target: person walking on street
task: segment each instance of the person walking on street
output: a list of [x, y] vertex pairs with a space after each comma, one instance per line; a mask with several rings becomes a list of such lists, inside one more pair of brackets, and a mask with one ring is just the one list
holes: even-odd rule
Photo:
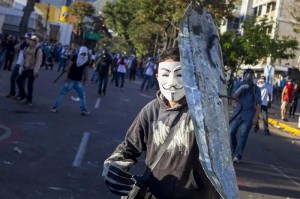
[[99, 57], [99, 62], [96, 63], [96, 71], [98, 72], [99, 82], [98, 95], [101, 96], [101, 94], [106, 95], [106, 91], [108, 79], [110, 66], [112, 62], [112, 59], [110, 55], [107, 50], [104, 50], [100, 58]]
[[151, 89], [152, 81], [153, 83], [153, 78], [155, 74], [156, 68], [156, 64], [155, 64], [153, 59], [151, 57], [146, 65], [145, 71], [144, 74], [144, 79], [141, 85], [140, 90], [141, 91], [143, 91], [145, 84], [147, 83], [146, 87], [146, 91], [147, 93], [150, 87]]
[[2, 69], [6, 70], [11, 71], [11, 67], [14, 59], [15, 51], [14, 47], [16, 43], [15, 42], [13, 36], [9, 35], [11, 36], [8, 36], [8, 43], [6, 45], [6, 50], [5, 61], [4, 68]]
[[72, 58], [70, 63], [67, 69], [64, 81], [65, 81], [64, 86], [56, 99], [53, 107], [50, 111], [55, 113], [56, 112], [59, 105], [62, 100], [63, 96], [64, 96], [70, 91], [73, 89], [76, 91], [80, 99], [80, 105], [81, 115], [89, 115], [90, 113], [86, 108], [86, 103], [83, 82], [86, 86], [88, 82], [88, 68], [89, 64], [88, 51], [87, 47], [83, 46], [81, 46], [78, 55], [74, 55]]
[[123, 54], [119, 60], [118, 59], [117, 65], [118, 63], [117, 71], [116, 80], [116, 84], [115, 84], [118, 89], [119, 86], [119, 80], [121, 77], [121, 81], [120, 90], [123, 90], [125, 78], [126, 73], [127, 69], [126, 59], [124, 55]]
[[[272, 91], [271, 85], [267, 83], [266, 82], [266, 78], [265, 76], [261, 76], [260, 80], [258, 81], [257, 85], [260, 89], [261, 93], [261, 100], [262, 102], [261, 107], [261, 111], [263, 119], [264, 133], [266, 135], [270, 135], [269, 129], [268, 126], [268, 104], [271, 103]], [[258, 121], [255, 127], [254, 126], [254, 130], [256, 133], [259, 129], [259, 126]]]
[[295, 117], [295, 113], [297, 109], [298, 101], [298, 100], [300, 96], [300, 89], [298, 85], [298, 84], [297, 82], [294, 86], [294, 91], [292, 104], [289, 111], [289, 117], [293, 117], [293, 118]]
[[137, 69], [137, 66], [138, 64], [136, 56], [133, 54], [131, 57], [132, 61], [131, 59], [130, 71], [129, 76], [129, 81], [135, 81]]
[[[10, 91], [8, 95], [5, 97], [10, 98], [15, 98], [16, 90], [16, 80], [19, 74], [20, 65], [21, 66], [23, 65], [24, 57], [24, 50], [28, 47], [31, 35], [31, 33], [26, 33], [24, 37], [24, 38], [21, 39], [21, 42], [14, 47], [16, 51], [19, 51], [19, 53], [17, 61], [15, 66], [11, 74], [10, 79]], [[20, 94], [17, 96], [20, 97]]]
[[5, 39], [1, 40], [0, 45], [0, 69], [1, 69], [4, 62], [5, 62], [4, 60], [6, 53], [7, 38], [3, 38]]
[[289, 109], [292, 103], [294, 90], [293, 88], [292, 79], [288, 79], [288, 81], [282, 91], [281, 98], [281, 120], [286, 122], [288, 121], [286, 117], [287, 112]]
[[129, 170], [131, 166], [137, 162], [137, 158], [144, 152], [146, 157], [145, 164], [150, 165], [156, 155], [158, 150], [164, 143], [167, 135], [174, 131], [174, 136], [169, 146], [160, 159], [153, 170], [147, 169], [149, 173], [147, 180], [144, 184], [147, 188], [146, 198], [183, 198], [194, 199], [198, 198], [209, 199], [215, 199], [220, 198], [213, 185], [207, 177], [199, 160], [199, 151], [194, 132], [194, 127], [189, 112], [184, 92], [179, 50], [178, 48], [171, 48], [164, 51], [160, 57], [157, 77], [160, 89], [157, 93], [156, 98], [146, 105], [137, 116], [128, 130], [124, 140], [115, 150], [109, 158], [105, 160], [102, 175], [108, 188], [114, 193], [127, 197], [130, 191], [130, 187], [127, 183], [131, 184], [132, 177], [125, 178], [120, 175]]
[[[253, 83], [254, 73], [252, 69], [245, 69], [243, 76], [243, 82], [239, 83], [234, 87], [232, 97], [239, 100], [243, 107], [242, 112], [234, 119], [230, 125], [231, 143], [231, 147], [233, 158], [233, 163], [239, 163], [243, 156], [243, 154], [251, 127], [256, 125], [258, 120], [259, 113], [261, 110], [261, 92], [259, 88]], [[238, 103], [236, 107], [233, 112], [233, 115], [236, 115], [239, 111], [242, 106]], [[240, 132], [239, 139], [237, 139], [237, 133], [240, 128]]]
[[[17, 79], [17, 84], [19, 89], [20, 95], [18, 99], [21, 103], [25, 104], [32, 105], [33, 89], [34, 82], [35, 80], [38, 76], [39, 71], [43, 61], [43, 53], [41, 48], [39, 45], [39, 39], [36, 35], [32, 35], [30, 39], [29, 45], [24, 51], [24, 60], [23, 67], [19, 67], [19, 76]], [[26, 81], [27, 78], [27, 95], [25, 92], [25, 86], [24, 82]]]

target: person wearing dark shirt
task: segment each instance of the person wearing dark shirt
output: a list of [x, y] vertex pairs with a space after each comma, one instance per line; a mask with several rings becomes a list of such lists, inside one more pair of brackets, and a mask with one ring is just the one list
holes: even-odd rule
[[112, 59], [107, 50], [104, 50], [102, 55], [99, 60], [96, 64], [96, 70], [98, 73], [99, 80], [99, 84], [98, 95], [100, 96], [101, 94], [106, 95], [106, 91], [109, 74], [109, 69], [112, 62]]
[[65, 81], [64, 86], [61, 91], [55, 102], [53, 108], [49, 111], [53, 112], [57, 112], [57, 109], [59, 105], [62, 100], [63, 96], [73, 89], [76, 91], [80, 99], [80, 105], [81, 115], [88, 115], [91, 113], [90, 112], [86, 110], [86, 104], [84, 88], [83, 83], [87, 86], [88, 78], [88, 66], [89, 62], [88, 53], [88, 49], [84, 46], [82, 46], [79, 51], [78, 55], [74, 55], [72, 58], [68, 68], [67, 69], [64, 81]]
[[124, 186], [122, 177], [110, 175], [116, 172], [111, 170], [114, 166], [123, 171], [128, 171], [131, 166], [137, 163], [137, 158], [145, 151], [145, 163], [149, 172], [149, 165], [150, 165], [159, 149], [166, 140], [167, 135], [173, 131], [175, 134], [166, 150], [144, 184], [148, 189], [147, 198], [169, 198], [176, 199], [180, 198], [197, 199], [201, 198], [206, 199], [214, 199], [219, 198], [219, 195], [210, 181], [207, 177], [199, 161], [199, 150], [195, 139], [194, 126], [191, 119], [184, 92], [180, 60], [179, 50], [177, 47], [168, 49], [161, 54], [159, 59], [158, 73], [155, 75], [158, 80], [160, 89], [157, 94], [157, 98], [148, 103], [140, 112], [128, 130], [124, 140], [115, 150], [109, 158], [105, 160], [102, 175], [108, 188], [114, 193], [128, 197], [130, 190], [126, 189], [122, 189]]
[[22, 38], [20, 43], [14, 46], [15, 50], [19, 52], [18, 58], [16, 62], [16, 64], [11, 74], [10, 81], [10, 91], [8, 95], [5, 97], [10, 98], [15, 98], [20, 97], [20, 93], [18, 96], [15, 96], [16, 92], [16, 80], [19, 75], [19, 71], [21, 66], [22, 66], [24, 58], [24, 52], [26, 48], [27, 48], [30, 42], [31, 33], [26, 33], [24, 37]]
[[8, 38], [8, 42], [6, 46], [6, 52], [5, 61], [4, 70], [6, 70], [11, 71], [12, 61], [13, 63], [15, 51], [14, 46], [15, 46], [15, 42], [12, 36], [9, 36]]

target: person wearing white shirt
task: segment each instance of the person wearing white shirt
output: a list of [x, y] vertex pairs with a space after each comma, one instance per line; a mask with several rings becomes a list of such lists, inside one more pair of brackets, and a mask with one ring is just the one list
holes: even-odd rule
[[119, 80], [121, 77], [121, 82], [120, 89], [123, 90], [124, 85], [124, 81], [126, 73], [127, 67], [127, 61], [123, 55], [118, 61], [117, 75], [116, 78], [116, 87], [119, 87]]
[[146, 81], [147, 82], [146, 91], [147, 93], [152, 84], [154, 76], [155, 75], [154, 72], [155, 71], [157, 66], [156, 65], [153, 60], [154, 59], [150, 59], [146, 65], [145, 71], [144, 74], [144, 79], [141, 85], [140, 90], [141, 91], [143, 90], [145, 85], [146, 85]]
[[[261, 98], [262, 102], [261, 107], [261, 111], [263, 119], [264, 133], [266, 135], [270, 135], [270, 133], [268, 127], [268, 104], [271, 103], [272, 92], [272, 88], [271, 85], [266, 83], [266, 78], [265, 76], [261, 76], [260, 80], [258, 80], [257, 85], [260, 88], [261, 92]], [[254, 130], [256, 133], [259, 129], [258, 121], [255, 127], [254, 126]]]

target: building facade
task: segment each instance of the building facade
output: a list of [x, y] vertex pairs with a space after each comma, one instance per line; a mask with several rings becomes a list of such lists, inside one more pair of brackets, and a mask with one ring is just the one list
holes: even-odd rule
[[[294, 33], [294, 28], [296, 27], [300, 28], [300, 24], [295, 21], [291, 15], [289, 11], [291, 7], [295, 4], [295, 0], [243, 0], [241, 1], [237, 1], [236, 10], [235, 8], [234, 15], [235, 17], [226, 21], [225, 26], [221, 27], [221, 32], [225, 32], [227, 30], [235, 31], [239, 34], [243, 34], [243, 30], [241, 28], [241, 24], [245, 16], [255, 16], [259, 19], [264, 18], [262, 17], [267, 16], [270, 21], [271, 19], [274, 23], [273, 26], [269, 29], [268, 33], [273, 37], [277, 36], [279, 38], [285, 37], [289, 37], [298, 40], [300, 43], [300, 34]], [[296, 57], [294, 59], [284, 60], [276, 60], [275, 65], [278, 66], [285, 66], [289, 65], [290, 67], [300, 69], [300, 45], [299, 49], [296, 53]], [[266, 64], [270, 64], [271, 60], [269, 58]]]

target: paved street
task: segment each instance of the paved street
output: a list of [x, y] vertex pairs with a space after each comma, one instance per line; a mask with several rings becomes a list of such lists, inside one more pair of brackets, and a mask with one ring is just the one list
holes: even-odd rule
[[[97, 93], [98, 85], [91, 84], [86, 88], [87, 100], [87, 107], [92, 113], [88, 116], [81, 116], [76, 94], [73, 90], [64, 98], [58, 109], [58, 113], [53, 113], [49, 111], [63, 84], [62, 78], [54, 85], [53, 80], [60, 74], [55, 71], [46, 71], [42, 69], [34, 86], [33, 106], [20, 105], [17, 101], [5, 98], [9, 90], [9, 79], [10, 73], [1, 69], [0, 74], [0, 199], [98, 199], [109, 199], [120, 198], [110, 193], [103, 182], [101, 176], [103, 162], [122, 140], [129, 126], [141, 108], [148, 102], [155, 97], [155, 90], [145, 93], [139, 93], [140, 80], [133, 82], [126, 81], [124, 91], [120, 91], [109, 84], [107, 96], [98, 98]], [[273, 199], [300, 199], [300, 159], [298, 158], [300, 150], [300, 137], [285, 133], [281, 129], [270, 127], [272, 136], [266, 136], [261, 132], [251, 132], [243, 161], [236, 168], [242, 199], [264, 198]], [[131, 172], [142, 173], [144, 169], [141, 160]]]

